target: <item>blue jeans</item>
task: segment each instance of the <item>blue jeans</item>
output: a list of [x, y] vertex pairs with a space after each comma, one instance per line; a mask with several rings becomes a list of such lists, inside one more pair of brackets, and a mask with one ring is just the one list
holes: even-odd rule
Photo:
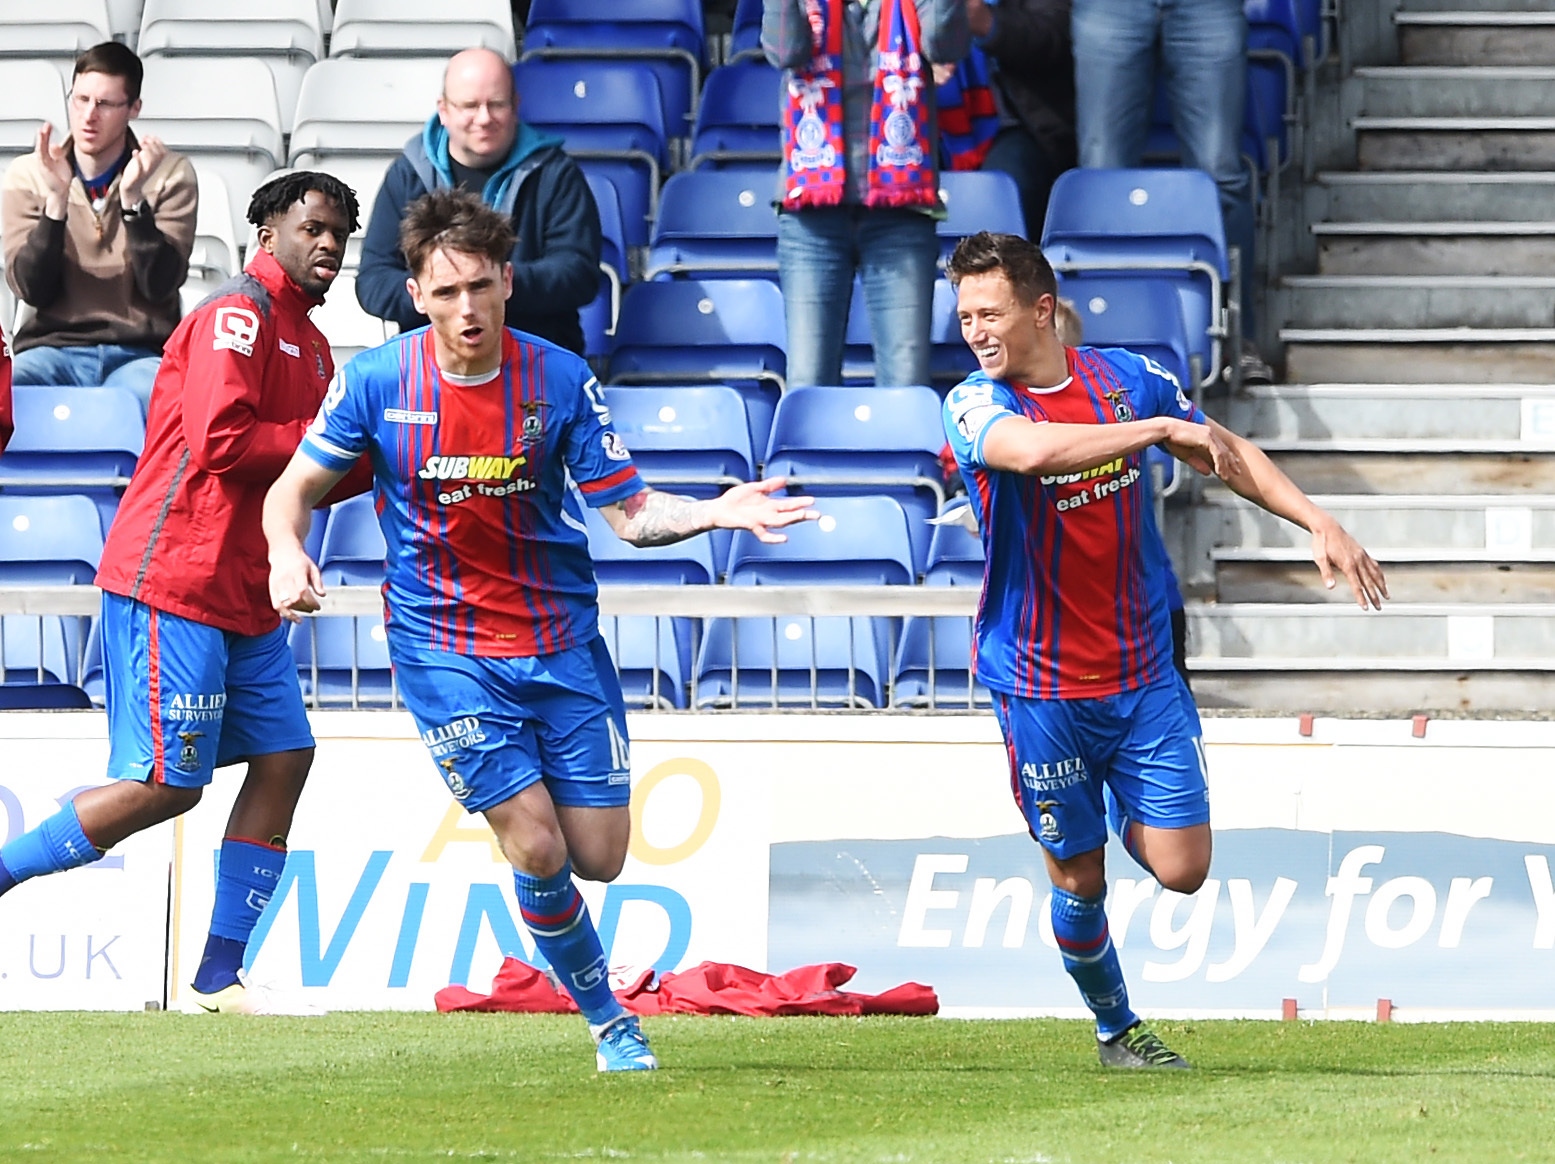
[[874, 352], [876, 384], [887, 386], [923, 385], [929, 383], [932, 298], [939, 249], [934, 220], [920, 211], [843, 205], [784, 213], [778, 215], [777, 254], [786, 315], [788, 387], [841, 384], [847, 321], [855, 272], [859, 274], [867, 307]]
[[1080, 166], [1090, 168], [1138, 167], [1146, 145], [1159, 66], [1184, 166], [1207, 171], [1217, 183], [1228, 245], [1241, 248], [1243, 331], [1252, 331], [1251, 292], [1253, 281], [1254, 217], [1251, 178], [1240, 158], [1246, 84], [1246, 21], [1241, 0], [1074, 0], [1072, 18]]
[[81, 345], [67, 347], [37, 346], [15, 354], [13, 358], [13, 383], [20, 385], [80, 386], [86, 387], [111, 386], [127, 388], [137, 396], [145, 414], [162, 355], [155, 349], [121, 345]]
[[1044, 145], [1022, 127], [1011, 126], [1000, 129], [992, 142], [981, 169], [1009, 174], [1017, 185], [1026, 226], [1026, 236], [1033, 240], [1041, 240], [1047, 205], [1053, 184], [1066, 167], [1050, 153]]

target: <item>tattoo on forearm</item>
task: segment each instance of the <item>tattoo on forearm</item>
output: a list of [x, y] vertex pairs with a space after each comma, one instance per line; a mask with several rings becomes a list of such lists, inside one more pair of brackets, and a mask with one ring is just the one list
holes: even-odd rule
[[625, 540], [639, 547], [646, 547], [672, 544], [708, 528], [704, 513], [705, 503], [694, 499], [651, 490], [645, 490], [626, 499], [621, 503], [627, 522], [622, 534]]

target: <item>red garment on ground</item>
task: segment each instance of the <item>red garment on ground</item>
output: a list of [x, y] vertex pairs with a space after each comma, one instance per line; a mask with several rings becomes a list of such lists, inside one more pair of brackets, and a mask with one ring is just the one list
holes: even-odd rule
[[[631, 985], [614, 993], [625, 1009], [636, 1015], [681, 1014], [720, 1014], [758, 1016], [819, 1015], [935, 1015], [940, 1005], [932, 987], [909, 982], [877, 995], [841, 991], [857, 972], [854, 967], [839, 963], [803, 966], [781, 975], [771, 975], [731, 964], [704, 962], [688, 970], [659, 977], [649, 970]], [[576, 1013], [577, 1007], [566, 993], [557, 989], [542, 971], [509, 956], [494, 979], [490, 995], [480, 995], [456, 984], [437, 991], [434, 1002], [438, 1011], [505, 1011], [527, 1013]]]

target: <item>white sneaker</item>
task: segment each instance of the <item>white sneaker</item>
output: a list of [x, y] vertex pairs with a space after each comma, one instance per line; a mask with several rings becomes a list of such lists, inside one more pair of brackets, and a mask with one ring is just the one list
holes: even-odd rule
[[183, 1013], [190, 1014], [222, 1013], [227, 1014], [313, 1016], [327, 1014], [325, 1009], [268, 985], [252, 982], [243, 970], [238, 972], [239, 981], [225, 988], [206, 994], [189, 987], [181, 1006]]

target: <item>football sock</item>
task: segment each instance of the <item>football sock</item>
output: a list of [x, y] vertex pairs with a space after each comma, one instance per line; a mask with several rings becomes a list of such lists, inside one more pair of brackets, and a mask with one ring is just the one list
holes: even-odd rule
[[1105, 895], [1083, 898], [1055, 886], [1052, 892], [1050, 913], [1054, 932], [1065, 969], [1076, 983], [1086, 1004], [1096, 1016], [1098, 1037], [1105, 1041], [1114, 1038], [1139, 1021], [1128, 1005], [1127, 990], [1116, 951], [1111, 941], [1104, 907]]
[[582, 897], [572, 880], [572, 868], [569, 860], [553, 877], [535, 877], [515, 869], [514, 878], [521, 915], [539, 950], [548, 961], [592, 1028], [598, 1028], [624, 1013], [610, 989], [605, 954]]
[[99, 860], [102, 854], [87, 838], [81, 828], [74, 804], [70, 804], [32, 830], [4, 845], [0, 850], [0, 866], [5, 872], [0, 881], [0, 893], [33, 877], [74, 868]]
[[248, 939], [279, 881], [286, 858], [286, 848], [227, 836], [222, 842], [217, 867], [215, 900], [207, 944], [192, 984], [198, 992], [211, 993], [237, 983]]

